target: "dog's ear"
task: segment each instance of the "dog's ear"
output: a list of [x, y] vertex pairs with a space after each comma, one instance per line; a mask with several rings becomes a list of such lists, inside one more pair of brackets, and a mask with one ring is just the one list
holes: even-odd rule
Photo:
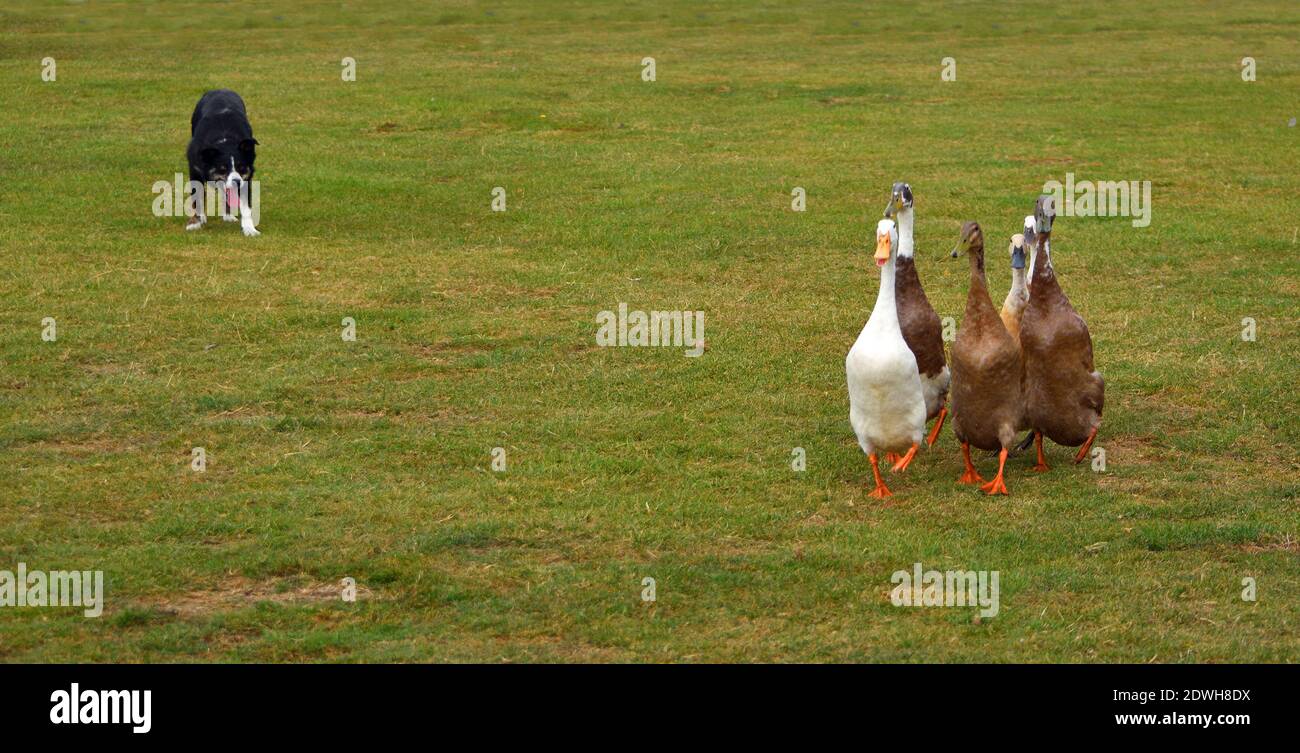
[[220, 158], [220, 150], [213, 147], [208, 147], [200, 150], [200, 158], [206, 163], [214, 163]]
[[241, 141], [239, 147], [242, 152], [252, 152], [254, 148], [259, 142], [253, 138], [248, 138]]

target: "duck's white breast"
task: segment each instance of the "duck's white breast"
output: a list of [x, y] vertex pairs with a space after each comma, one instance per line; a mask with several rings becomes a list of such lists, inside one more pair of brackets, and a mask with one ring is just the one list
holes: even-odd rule
[[846, 371], [851, 411], [851, 421], [865, 450], [869, 446], [890, 449], [909, 446], [923, 432], [926, 408], [921, 380], [914, 356], [899, 332], [881, 328], [873, 328], [869, 322], [851, 349], [846, 359]]

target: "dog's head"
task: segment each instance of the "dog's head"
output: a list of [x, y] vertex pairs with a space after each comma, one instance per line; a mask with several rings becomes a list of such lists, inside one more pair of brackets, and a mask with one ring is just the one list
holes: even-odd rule
[[223, 184], [227, 204], [231, 212], [247, 199], [247, 188], [253, 175], [257, 141], [249, 135], [241, 138], [227, 134], [215, 137], [198, 150], [199, 171], [206, 182]]
[[250, 136], [245, 138], [238, 138], [226, 135], [209, 142], [198, 150], [198, 168], [206, 181], [224, 182], [229, 185], [251, 180], [254, 168], [256, 140]]

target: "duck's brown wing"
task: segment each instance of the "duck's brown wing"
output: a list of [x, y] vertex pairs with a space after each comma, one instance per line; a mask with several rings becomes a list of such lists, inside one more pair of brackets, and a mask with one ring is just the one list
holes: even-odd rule
[[1026, 384], [1026, 406], [1030, 422], [1054, 441], [1065, 446], [1076, 446], [1084, 442], [1100, 417], [1104, 402], [1104, 380], [1095, 369], [1091, 337], [1086, 323], [1063, 295], [1051, 306], [1034, 313], [1045, 315], [1042, 320], [1034, 322], [1032, 337], [1026, 339], [1026, 329], [1022, 321], [1021, 339], [1027, 361]]
[[896, 280], [895, 289], [898, 315], [903, 337], [916, 358], [920, 374], [932, 377], [939, 374], [946, 365], [942, 335], [942, 322], [926, 297], [915, 268], [914, 260], [906, 257], [896, 259]]

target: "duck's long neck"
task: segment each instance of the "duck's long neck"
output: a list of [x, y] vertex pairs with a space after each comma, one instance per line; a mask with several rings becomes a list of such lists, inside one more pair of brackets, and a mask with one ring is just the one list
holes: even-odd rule
[[914, 251], [914, 241], [913, 237], [914, 223], [914, 211], [912, 207], [905, 207], [897, 213], [897, 219], [899, 239], [898, 257], [912, 259]]
[[896, 270], [894, 254], [891, 254], [890, 258], [881, 268], [880, 286], [876, 303], [871, 316], [872, 321], [879, 317], [883, 323], [893, 322], [896, 326], [898, 321], [895, 291], [895, 278]]
[[1022, 308], [1028, 300], [1029, 296], [1026, 280], [1026, 270], [1023, 268], [1012, 268], [1012, 283], [1003, 307], [1015, 310]]
[[968, 253], [970, 260], [970, 282], [963, 326], [977, 332], [995, 324], [1000, 330], [1002, 326], [998, 313], [994, 308], [988, 292], [982, 248], [973, 248]]
[[968, 313], [973, 302], [988, 301], [987, 283], [983, 260], [983, 249], [973, 249], [968, 253], [970, 268], [970, 284], [968, 298]]
[[1050, 288], [1059, 288], [1056, 281], [1050, 257], [1050, 233], [1043, 233], [1038, 236], [1036, 244], [1038, 252], [1034, 257], [1030, 278], [1030, 299], [1046, 294]]
[[[1054, 276], [1054, 272], [1050, 256], [1050, 232], [1042, 235], [1038, 244], [1039, 253], [1035, 255], [1035, 276], [1044, 276], [1044, 272], [1047, 276]], [[1037, 265], [1037, 256], [1042, 255], [1042, 260], [1041, 267]]]

